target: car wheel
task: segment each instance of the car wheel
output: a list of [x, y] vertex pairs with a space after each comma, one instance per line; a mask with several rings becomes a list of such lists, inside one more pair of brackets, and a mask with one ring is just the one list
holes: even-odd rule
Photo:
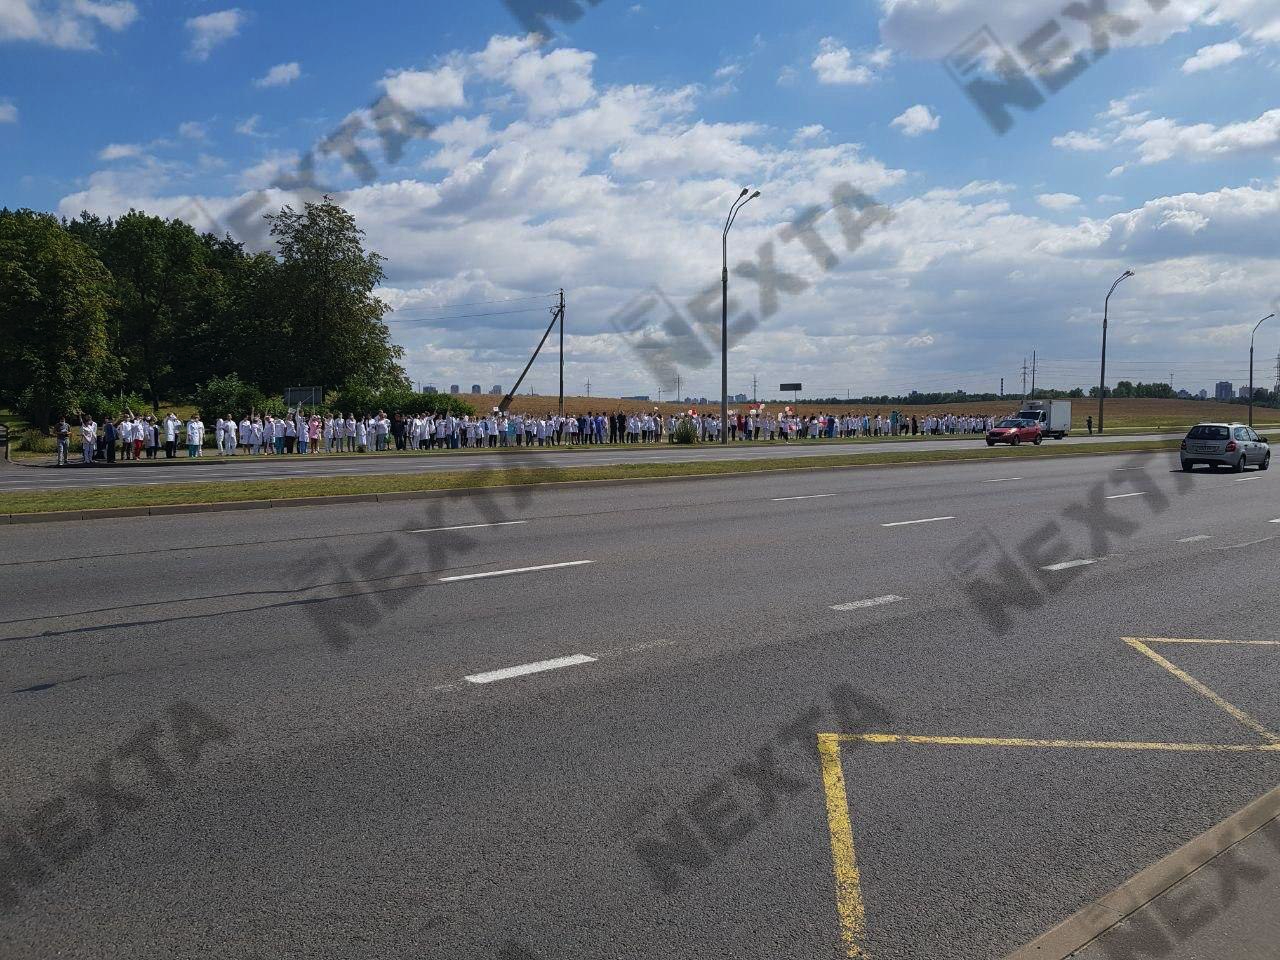
[[1183, 472], [1191, 472], [1193, 468], [1193, 464], [1186, 460], [1181, 460], [1181, 468]]
[[1036, 437], [1034, 441], [1033, 441], [1035, 445], [1040, 446], [1043, 440], [1043, 438], [1041, 437]]
[[1268, 453], [1259, 467], [1259, 470], [1264, 471], [1268, 470], [1270, 462], [1271, 457], [1270, 453]]
[[1020, 443], [1020, 436], [1014, 435], [1010, 441], [1012, 446], [1018, 446]]
[[1232, 466], [1232, 472], [1237, 473], [1243, 472], [1247, 458], [1243, 452]]
[[996, 441], [988, 439], [986, 443], [988, 447], [994, 447]]

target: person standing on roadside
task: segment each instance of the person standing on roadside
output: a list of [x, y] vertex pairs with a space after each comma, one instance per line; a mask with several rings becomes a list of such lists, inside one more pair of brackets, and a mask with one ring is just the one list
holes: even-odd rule
[[173, 459], [176, 455], [176, 447], [180, 425], [180, 421], [174, 412], [170, 412], [165, 419], [164, 423], [165, 435], [165, 459]]
[[1088, 435], [1093, 435], [1093, 419], [1091, 415], [1086, 418], [1086, 420]]
[[83, 458], [83, 462], [85, 466], [91, 465], [94, 459], [95, 450], [97, 439], [97, 425], [89, 414], [83, 414], [81, 422], [81, 443]]
[[67, 466], [68, 462], [71, 427], [64, 414], [60, 419], [56, 427], [57, 445], [57, 466]]

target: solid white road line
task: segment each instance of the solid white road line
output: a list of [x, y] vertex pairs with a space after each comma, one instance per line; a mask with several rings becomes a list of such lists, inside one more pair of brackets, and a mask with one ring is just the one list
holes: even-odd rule
[[1017, 481], [1024, 479], [1020, 477], [1015, 477], [1013, 478], [1007, 478], [987, 479], [980, 482], [993, 483]]
[[1262, 478], [1259, 476], [1255, 475], [1253, 476], [1245, 477], [1234, 479], [1233, 482], [1243, 482], [1257, 480]]
[[904, 598], [894, 595], [889, 595], [880, 597], [831, 606], [830, 609], [841, 612], [878, 606], [902, 601]]
[[1232, 544], [1219, 548], [1224, 550], [1248, 547], [1280, 539], [1280, 536], [1272, 536], [1241, 543]]
[[591, 560], [574, 561], [518, 568], [481, 573], [439, 578], [438, 582], [445, 583], [496, 577], [515, 574], [585, 565], [595, 563]]
[[1280, 518], [1278, 518], [1267, 522], [1274, 523], [1280, 523]]
[[529, 521], [506, 521], [504, 522], [482, 523], [452, 526], [437, 528], [428, 528], [408, 531], [417, 534], [424, 533], [476, 529], [491, 527], [497, 527], [526, 524]]
[[596, 658], [581, 654], [537, 662], [466, 676], [465, 680], [474, 684], [486, 684], [531, 674], [594, 662]]
[[1098, 558], [1092, 559], [1083, 559], [1068, 561], [1042, 567], [1041, 569], [1047, 571], [1061, 571], [1093, 564], [1100, 562]]
[[881, 526], [886, 528], [935, 522], [956, 519], [954, 516], [944, 516], [942, 517], [928, 518], [916, 520], [886, 523], [882, 523]]
[[782, 502], [802, 500], [833, 497], [836, 495], [834, 494], [822, 494], [820, 495], [814, 495], [798, 496], [778, 498], [772, 498], [772, 502]]
[[1135, 492], [1131, 493], [1107, 496], [1105, 499], [1110, 500], [1142, 496], [1147, 494], [1144, 492]]
[[1198, 542], [1211, 539], [1211, 535], [1198, 535], [1180, 539], [1176, 542], [1183, 543], [1187, 543]]

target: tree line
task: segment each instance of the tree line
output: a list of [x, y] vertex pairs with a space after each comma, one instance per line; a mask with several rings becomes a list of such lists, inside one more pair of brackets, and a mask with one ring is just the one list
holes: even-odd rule
[[252, 253], [230, 237], [197, 232], [190, 224], [133, 210], [115, 220], [84, 213], [71, 220], [36, 211], [0, 209], [0, 402], [40, 428], [81, 409], [97, 414], [119, 408], [122, 396], [135, 410], [207, 395], [278, 398], [287, 386], [320, 385], [353, 398], [403, 393], [410, 385], [384, 319], [390, 308], [372, 293], [384, 278], [382, 255], [364, 250], [364, 236], [351, 214], [328, 198], [297, 211], [288, 206], [266, 217], [277, 251]]

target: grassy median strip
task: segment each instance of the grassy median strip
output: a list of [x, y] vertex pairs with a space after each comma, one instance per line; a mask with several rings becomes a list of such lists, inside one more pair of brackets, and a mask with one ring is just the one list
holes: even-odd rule
[[735, 461], [635, 464], [592, 467], [521, 467], [407, 474], [279, 479], [142, 486], [97, 487], [0, 494], [0, 515], [174, 505], [246, 502], [331, 496], [455, 490], [513, 485], [531, 485], [569, 481], [590, 481], [745, 474], [785, 470], [804, 470], [965, 460], [1036, 458], [1177, 450], [1178, 440], [1091, 445], [1087, 444], [1059, 444], [1054, 446], [936, 451], [889, 451], [873, 454]]

